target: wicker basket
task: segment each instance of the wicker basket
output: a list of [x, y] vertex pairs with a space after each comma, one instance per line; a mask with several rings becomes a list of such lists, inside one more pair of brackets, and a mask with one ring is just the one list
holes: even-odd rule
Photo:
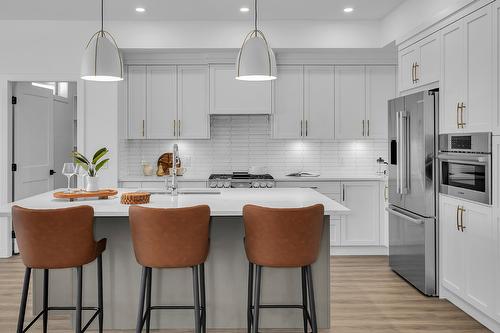
[[131, 205], [136, 204], [146, 204], [150, 202], [150, 198], [151, 194], [146, 192], [134, 192], [132, 193], [123, 193], [121, 197], [121, 204]]

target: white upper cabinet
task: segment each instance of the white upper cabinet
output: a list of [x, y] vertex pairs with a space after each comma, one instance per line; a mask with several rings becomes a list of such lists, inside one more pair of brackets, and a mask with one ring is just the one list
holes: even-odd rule
[[273, 133], [273, 138], [282, 138], [286, 139], [293, 138], [300, 138], [304, 135], [303, 120], [304, 77], [303, 66], [277, 66], [277, 78], [274, 83], [274, 94], [275, 98], [274, 103], [273, 124], [274, 128]]
[[441, 252], [442, 278], [442, 286], [468, 302], [483, 313], [494, 315], [495, 300], [494, 296], [496, 267], [496, 246], [498, 239], [492, 217], [492, 208], [488, 206], [440, 195]]
[[351, 213], [341, 218], [341, 236], [340, 242], [342, 246], [376, 246], [380, 245], [380, 215], [381, 203], [379, 195], [380, 191], [378, 182], [346, 182], [342, 184], [341, 203], [350, 209]]
[[128, 119], [128, 139], [142, 139], [146, 138], [146, 111], [147, 105], [146, 98], [147, 100], [146, 85], [146, 66], [128, 66], [127, 81], [127, 87], [128, 105], [127, 109]]
[[335, 135], [337, 139], [387, 139], [387, 102], [396, 96], [396, 68], [393, 66], [337, 66], [335, 72]]
[[433, 34], [410, 46], [404, 49], [399, 52], [399, 90], [404, 91], [438, 81], [440, 76], [440, 58], [439, 54], [440, 50], [440, 35], [439, 32]]
[[202, 139], [209, 138], [209, 117], [208, 113], [209, 101], [209, 73], [208, 66], [178, 66], [172, 65], [140, 66], [130, 65], [128, 69], [127, 85], [128, 105], [128, 139]]
[[178, 112], [177, 135], [179, 138], [200, 139], [209, 138], [209, 70], [207, 66], [178, 66]]
[[314, 139], [334, 139], [334, 100], [335, 96], [334, 89], [334, 66], [304, 66], [304, 73], [304, 137]]
[[395, 98], [396, 94], [396, 66], [367, 66], [366, 69], [366, 130], [366, 137], [374, 139], [388, 139], [388, 100]]
[[229, 65], [210, 65], [210, 114], [271, 114], [272, 105], [271, 94], [271, 81], [261, 82], [252, 82], [236, 80], [236, 69], [234, 64]]
[[479, 132], [492, 130], [492, 112], [494, 97], [494, 76], [492, 23], [491, 6], [485, 6], [442, 30], [442, 62], [441, 81], [442, 101], [440, 113], [440, 133], [459, 132]]
[[176, 137], [177, 103], [177, 73], [176, 66], [148, 66], [147, 71], [147, 138], [152, 139], [172, 139]]
[[367, 126], [365, 116], [366, 98], [365, 93], [366, 89], [365, 82], [365, 66], [335, 66], [335, 137], [338, 139], [351, 139], [364, 138]]

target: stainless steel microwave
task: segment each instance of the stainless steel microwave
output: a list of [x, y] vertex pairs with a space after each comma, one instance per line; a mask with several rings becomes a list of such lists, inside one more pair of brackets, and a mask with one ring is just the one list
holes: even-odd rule
[[439, 153], [438, 157], [439, 161], [439, 192], [456, 197], [487, 204], [492, 204], [492, 172], [491, 133], [473, 133], [469, 134], [444, 134], [439, 136]]

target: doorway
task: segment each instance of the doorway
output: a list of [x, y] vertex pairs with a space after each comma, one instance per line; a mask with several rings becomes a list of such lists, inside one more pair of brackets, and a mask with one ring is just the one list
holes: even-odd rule
[[12, 190], [12, 200], [14, 201], [45, 192], [58, 188], [67, 187], [66, 179], [61, 172], [64, 163], [71, 161], [71, 152], [76, 149], [76, 121], [77, 91], [75, 82], [12, 82]]

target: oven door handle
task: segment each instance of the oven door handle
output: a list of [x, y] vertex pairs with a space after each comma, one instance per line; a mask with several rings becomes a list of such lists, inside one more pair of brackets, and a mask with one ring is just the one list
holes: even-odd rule
[[441, 161], [454, 163], [469, 164], [476, 164], [480, 163], [485, 165], [489, 163], [491, 159], [491, 155], [471, 156], [461, 155], [458, 159], [457, 157], [459, 156], [453, 155], [444, 154], [440, 154], [436, 157]]

